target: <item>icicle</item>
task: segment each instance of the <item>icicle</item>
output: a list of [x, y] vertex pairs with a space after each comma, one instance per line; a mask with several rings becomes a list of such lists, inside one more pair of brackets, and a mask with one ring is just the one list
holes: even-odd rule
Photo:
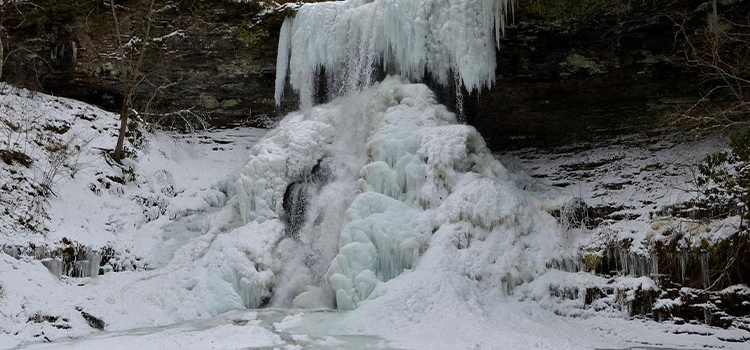
[[621, 248], [619, 252], [620, 262], [620, 269], [622, 274], [624, 275], [628, 275], [630, 270], [629, 269], [630, 265], [628, 252], [623, 248]]
[[99, 273], [102, 257], [99, 253], [90, 252], [88, 255], [88, 260], [89, 262], [88, 269], [87, 273], [88, 277], [98, 277]]
[[47, 251], [44, 247], [38, 246], [33, 251], [34, 259], [39, 260], [43, 259], [44, 258], [48, 255], [47, 252]]
[[87, 251], [85, 255], [85, 260], [76, 261], [73, 266], [72, 277], [97, 277], [99, 274], [100, 264], [102, 259], [101, 255], [91, 251]]
[[681, 280], [684, 285], [686, 279], [686, 275], [688, 260], [689, 256], [688, 251], [681, 251], [680, 256]]
[[72, 42], [71, 43], [71, 55], [72, 63], [75, 65], [77, 62], [77, 45], [74, 41]]
[[291, 51], [291, 41], [293, 22], [293, 17], [287, 17], [284, 21], [281, 28], [277, 54], [276, 69], [275, 94], [275, 100], [276, 106], [281, 106], [281, 98], [283, 97], [286, 80], [288, 73], [289, 63]]
[[515, 0], [479, 0], [455, 5], [451, 0], [378, 0], [372, 1], [351, 0], [339, 2], [307, 3], [300, 7], [294, 20], [287, 19], [282, 26], [277, 57], [276, 104], [280, 104], [287, 73], [292, 87], [300, 96], [300, 103], [303, 108], [311, 107], [318, 73], [323, 69], [333, 82], [328, 87], [344, 95], [373, 85], [375, 68], [379, 63], [387, 71], [396, 73], [413, 80], [421, 80], [427, 72], [441, 85], [448, 86], [453, 72], [458, 76], [459, 88], [466, 88], [468, 92], [491, 86], [495, 81], [496, 53], [500, 36], [506, 26], [508, 11], [514, 7]]
[[620, 307], [621, 317], [625, 319], [630, 319], [632, 312], [632, 301], [630, 301], [626, 292], [617, 290], [616, 292], [618, 296], [618, 303]]
[[255, 279], [249, 279], [244, 277], [239, 281], [240, 293], [244, 306], [249, 309], [255, 309], [260, 307], [263, 302], [263, 295], [264, 289], [262, 285]]
[[703, 307], [704, 317], [704, 323], [707, 325], [711, 325], [712, 321], [712, 314], [711, 310], [709, 306], [705, 306]]
[[704, 289], [708, 289], [710, 287], [709, 266], [709, 261], [708, 250], [704, 249], [700, 251], [701, 262], [701, 266], [702, 280]]
[[659, 259], [658, 254], [655, 250], [651, 250], [651, 275], [658, 285], [660, 281], [659, 266]]
[[59, 259], [44, 259], [46, 260], [42, 260], [42, 264], [47, 268], [50, 273], [59, 279], [62, 276], [63, 272], [63, 262]]

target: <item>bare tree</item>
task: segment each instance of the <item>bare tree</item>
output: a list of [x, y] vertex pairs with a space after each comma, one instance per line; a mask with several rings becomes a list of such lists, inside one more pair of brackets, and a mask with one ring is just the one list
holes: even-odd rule
[[17, 53], [24, 52], [28, 53], [34, 59], [41, 59], [47, 66], [49, 63], [38, 55], [25, 47], [19, 46], [12, 48], [10, 44], [6, 39], [9, 30], [19, 28], [26, 24], [29, 17], [44, 10], [44, 8], [33, 1], [29, 0], [0, 0], [0, 82], [4, 76], [4, 67], [10, 57]]
[[155, 0], [148, 0], [148, 4], [142, 24], [144, 29], [142, 37], [133, 36], [127, 44], [129, 48], [137, 47], [135, 51], [131, 56], [126, 53], [126, 45], [123, 41], [122, 31], [117, 9], [114, 0], [109, 0], [113, 22], [119, 59], [123, 98], [120, 114], [120, 125], [117, 143], [113, 155], [115, 161], [120, 163], [122, 158], [125, 137], [127, 133], [129, 119], [138, 113], [135, 110], [135, 103], [137, 88], [147, 78], [143, 71], [143, 64], [151, 39], [154, 16], [154, 10]]
[[673, 124], [693, 127], [699, 131], [718, 129], [733, 132], [750, 127], [750, 54], [750, 18], [741, 19], [742, 23], [718, 16], [715, 6], [709, 17], [707, 28], [697, 30], [688, 28], [684, 23], [677, 23], [678, 33], [684, 42], [685, 63], [689, 69], [697, 72], [702, 79], [702, 95], [691, 105], [678, 111], [672, 118]]

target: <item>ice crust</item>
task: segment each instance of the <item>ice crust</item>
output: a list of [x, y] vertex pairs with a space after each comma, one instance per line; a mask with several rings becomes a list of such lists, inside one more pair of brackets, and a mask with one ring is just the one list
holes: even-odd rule
[[300, 96], [300, 104], [306, 108], [313, 105], [318, 72], [325, 71], [330, 95], [339, 96], [367, 87], [376, 82], [373, 73], [378, 66], [389, 72], [420, 81], [427, 73], [439, 83], [445, 85], [453, 78], [470, 92], [493, 84], [495, 77], [496, 62], [495, 49], [515, 0], [482, 0], [466, 1], [444, 0], [350, 0], [341, 2], [308, 3], [299, 8], [295, 17], [284, 21], [281, 31], [277, 63], [276, 92], [276, 104], [280, 104], [287, 75], [293, 88]]

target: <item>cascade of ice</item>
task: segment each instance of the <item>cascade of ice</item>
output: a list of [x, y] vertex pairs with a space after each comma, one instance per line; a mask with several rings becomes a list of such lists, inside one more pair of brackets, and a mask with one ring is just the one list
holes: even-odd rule
[[62, 260], [58, 259], [47, 258], [47, 259], [42, 260], [42, 264], [47, 268], [52, 275], [58, 278], [58, 279], [62, 277], [63, 273], [63, 268], [64, 264], [63, 264]]
[[100, 254], [93, 252], [86, 252], [86, 259], [78, 261], [76, 261], [73, 267], [74, 271], [72, 275], [80, 277], [95, 277], [99, 275], [100, 265], [102, 258]]
[[[250, 159], [236, 183], [240, 211], [248, 222], [279, 222], [293, 215], [304, 224], [295, 223], [296, 237], [286, 237], [274, 248], [279, 259], [275, 272], [273, 306], [357, 308], [362, 302], [384, 294], [389, 281], [418, 266], [422, 255], [432, 247], [441, 247], [460, 261], [458, 269], [488, 286], [501, 291], [510, 290], [544, 272], [552, 261], [561, 259], [554, 252], [559, 243], [559, 228], [553, 216], [538, 208], [545, 206], [532, 193], [522, 190], [501, 164], [495, 160], [474, 127], [457, 124], [456, 115], [436, 103], [434, 94], [423, 84], [406, 84], [402, 78], [392, 77], [361, 92], [287, 116], [274, 131], [252, 149]], [[320, 189], [305, 192], [304, 211], [290, 213], [295, 184], [306, 183], [323, 159], [332, 172]], [[433, 237], [442, 237], [438, 245]]]
[[413, 80], [421, 80], [427, 72], [439, 83], [446, 86], [455, 75], [457, 88], [465, 87], [469, 92], [494, 84], [496, 61], [495, 51], [501, 34], [505, 29], [508, 14], [513, 8], [515, 0], [474, 0], [468, 1], [434, 0], [349, 0], [342, 1], [306, 4], [299, 9], [295, 17], [284, 20], [281, 31], [277, 61], [276, 92], [276, 104], [280, 104], [287, 76], [294, 90], [299, 93], [301, 106], [305, 108], [312, 107], [318, 73], [325, 70], [329, 87], [337, 97], [371, 86], [374, 82], [373, 73], [377, 67]]
[[[277, 67], [276, 98], [279, 103], [288, 75], [292, 88], [299, 93], [303, 110], [291, 113], [251, 149], [248, 161], [235, 182], [236, 195], [226, 203], [239, 213], [245, 228], [272, 231], [262, 245], [271, 255], [254, 250], [246, 256], [259, 261], [273, 255], [249, 273], [263, 278], [257, 283], [243, 275], [231, 274], [229, 279], [247, 307], [258, 307], [272, 293], [272, 306], [357, 308], [366, 301], [380, 297], [405, 271], [447, 273], [460, 280], [504, 293], [544, 273], [552, 262], [561, 260], [558, 222], [543, 209], [549, 205], [517, 183], [526, 180], [511, 174], [493, 157], [475, 128], [458, 124], [457, 116], [439, 103], [426, 85], [408, 83], [406, 79], [420, 80], [426, 73], [444, 85], [455, 76], [460, 87], [471, 91], [493, 84], [495, 71], [495, 52], [512, 0], [351, 0], [301, 5], [294, 19], [286, 19], [281, 30]], [[312, 106], [318, 73], [324, 71], [334, 100], [326, 105]], [[373, 73], [377, 67], [401, 75], [376, 82]], [[321, 167], [328, 169], [323, 182], [314, 178]]]

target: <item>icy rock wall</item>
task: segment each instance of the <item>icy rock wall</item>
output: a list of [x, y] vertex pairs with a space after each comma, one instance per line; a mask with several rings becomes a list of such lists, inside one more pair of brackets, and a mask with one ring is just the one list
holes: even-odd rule
[[419, 81], [427, 71], [440, 84], [447, 85], [450, 79], [456, 79], [458, 85], [466, 88], [469, 92], [492, 84], [495, 78], [496, 60], [495, 51], [500, 34], [504, 29], [508, 13], [513, 8], [514, 0], [472, 0], [468, 1], [440, 0], [350, 0], [341, 2], [308, 3], [301, 7], [294, 18], [286, 19], [281, 29], [277, 62], [275, 103], [280, 104], [288, 74], [292, 88], [300, 95], [300, 103], [304, 109], [313, 105], [318, 72], [326, 71], [329, 92], [334, 98], [373, 85], [375, 67], [382, 67], [385, 71]]

